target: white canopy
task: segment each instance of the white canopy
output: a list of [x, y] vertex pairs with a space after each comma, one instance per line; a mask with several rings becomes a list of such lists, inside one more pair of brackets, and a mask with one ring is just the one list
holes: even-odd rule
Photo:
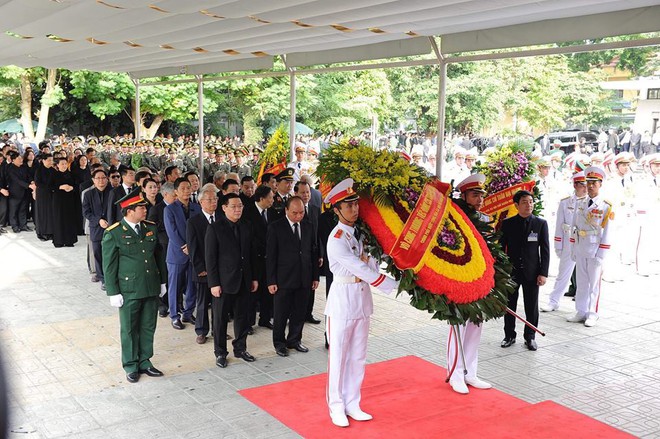
[[286, 55], [289, 67], [410, 55], [431, 52], [427, 36], [442, 36], [443, 53], [493, 48], [510, 47], [659, 30], [660, 17], [659, 0], [322, 0], [0, 0], [0, 62], [5, 65], [59, 67], [76, 70], [81, 69], [131, 72], [136, 78], [178, 74], [198, 74], [229, 71], [270, 69], [275, 55]]

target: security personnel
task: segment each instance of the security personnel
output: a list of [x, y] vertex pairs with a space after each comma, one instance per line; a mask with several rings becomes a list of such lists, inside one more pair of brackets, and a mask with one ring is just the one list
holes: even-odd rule
[[150, 360], [153, 355], [153, 344], [159, 303], [158, 296], [166, 294], [166, 285], [167, 275], [164, 257], [161, 252], [157, 237], [157, 226], [153, 223], [145, 220], [147, 212], [147, 201], [142, 197], [140, 188], [136, 188], [117, 202], [122, 210], [123, 219], [107, 228], [103, 235], [102, 246], [102, 254], [106, 291], [112, 306], [119, 308], [120, 332], [122, 355], [122, 364], [126, 373], [127, 382], [136, 383], [142, 373], [156, 378], [164, 374], [154, 367]]
[[593, 166], [585, 169], [588, 196], [577, 204], [577, 209], [572, 222], [573, 235], [570, 240], [573, 245], [573, 256], [576, 262], [576, 277], [577, 281], [576, 302], [576, 314], [566, 320], [570, 322], [584, 322], [585, 327], [594, 327], [598, 319], [598, 303], [600, 292], [600, 282], [603, 261], [609, 253], [610, 245], [610, 229], [614, 214], [611, 203], [603, 199], [599, 193], [605, 174], [604, 169]]
[[288, 164], [288, 167], [294, 169], [294, 173], [293, 178], [295, 182], [299, 181], [301, 176], [309, 173], [309, 163], [303, 159], [307, 150], [306, 146], [302, 143], [296, 141], [295, 151], [294, 149], [296, 159]]
[[349, 178], [339, 183], [328, 194], [324, 202], [331, 204], [339, 219], [339, 223], [331, 232], [327, 246], [327, 255], [330, 269], [334, 277], [326, 303], [326, 330], [329, 342], [327, 400], [332, 422], [341, 428], [349, 425], [347, 416], [357, 421], [370, 421], [373, 417], [360, 409], [360, 390], [364, 376], [370, 315], [374, 312], [370, 285], [386, 293], [398, 288], [398, 282], [378, 272], [379, 263], [365, 253], [359, 231], [355, 226], [359, 212], [358, 196], [353, 189], [353, 180]]
[[[467, 375], [463, 376], [463, 362], [457, 346], [457, 334], [452, 326], [450, 330], [447, 342], [447, 357], [448, 369], [451, 369], [453, 364], [457, 364], [451, 376], [449, 383], [454, 391], [463, 394], [469, 393], [467, 385], [480, 389], [489, 389], [493, 385], [477, 378], [478, 350], [483, 326], [471, 322], [467, 322], [460, 326], [460, 334], [466, 365]], [[476, 211], [481, 221], [489, 222], [488, 216], [478, 211], [483, 205], [485, 192], [484, 185], [486, 178], [484, 174], [478, 173], [469, 176], [459, 183], [456, 188], [460, 193], [463, 200], [469, 209]]]
[[247, 161], [247, 151], [243, 149], [238, 149], [235, 154], [237, 159], [237, 172], [241, 180], [246, 176], [252, 176], [252, 168]]
[[541, 311], [546, 312], [556, 311], [559, 307], [559, 299], [566, 290], [569, 284], [575, 265], [571, 252], [570, 239], [572, 232], [573, 217], [576, 211], [578, 203], [585, 199], [587, 193], [585, 172], [578, 172], [573, 175], [574, 194], [561, 200], [557, 209], [557, 216], [554, 237], [554, 244], [555, 252], [560, 261], [557, 275], [554, 286], [549, 298], [549, 304], [540, 306]]
[[273, 220], [281, 218], [285, 215], [285, 206], [286, 200], [290, 197], [293, 186], [295, 169], [291, 168], [287, 168], [276, 175], [276, 187], [273, 204], [270, 210], [272, 213]]

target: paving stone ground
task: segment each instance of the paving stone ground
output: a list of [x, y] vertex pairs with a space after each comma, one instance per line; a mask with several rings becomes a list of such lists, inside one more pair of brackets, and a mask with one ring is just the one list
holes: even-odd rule
[[[98, 283], [91, 283], [86, 265], [84, 238], [73, 248], [56, 249], [51, 244], [38, 241], [33, 233], [0, 235], [2, 271], [0, 278], [0, 344], [2, 359], [10, 379], [11, 438], [216, 438], [291, 438], [297, 434], [237, 394], [237, 390], [326, 372], [326, 359], [322, 325], [306, 325], [303, 340], [311, 352], [282, 358], [276, 356], [272, 347], [270, 331], [260, 327], [248, 340], [248, 349], [258, 360], [250, 364], [231, 358], [228, 369], [215, 367], [212, 344], [197, 345], [191, 324], [183, 332], [172, 329], [168, 319], [159, 319], [153, 363], [167, 374], [162, 378], [143, 377], [138, 384], [127, 384], [120, 362], [118, 317]], [[541, 314], [540, 325], [548, 337], [538, 337], [539, 351], [526, 351], [521, 339], [508, 350], [498, 347], [503, 335], [502, 320], [486, 322], [480, 347], [479, 375], [497, 388], [532, 403], [550, 399], [640, 437], [660, 438], [660, 276], [643, 277], [635, 275], [632, 266], [625, 266], [624, 282], [603, 283], [600, 305], [601, 319], [593, 329], [564, 321], [573, 313], [573, 302], [564, 297], [559, 311]], [[377, 362], [412, 354], [444, 366], [447, 325], [430, 319], [430, 315], [409, 306], [407, 296], [393, 297], [376, 293], [369, 345], [368, 362]], [[324, 304], [323, 283], [316, 298], [315, 315], [321, 317]], [[544, 303], [554, 281], [553, 277], [541, 291], [540, 303]]]

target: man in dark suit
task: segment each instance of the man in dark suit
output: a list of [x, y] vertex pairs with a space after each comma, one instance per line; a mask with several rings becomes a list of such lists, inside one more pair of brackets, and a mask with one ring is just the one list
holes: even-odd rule
[[266, 251], [267, 231], [268, 223], [272, 220], [269, 216], [271, 207], [273, 203], [274, 195], [270, 187], [263, 185], [257, 188], [253, 197], [254, 201], [248, 203], [244, 208], [243, 217], [252, 224], [253, 236], [256, 245], [257, 259], [257, 264], [256, 271], [260, 273], [259, 282], [259, 287], [256, 295], [251, 296], [251, 304], [248, 318], [250, 326], [254, 325], [256, 320], [256, 311], [257, 303], [259, 306], [259, 315], [258, 326], [273, 329], [271, 321], [273, 306], [273, 297], [268, 291], [266, 281]]
[[[176, 199], [174, 187], [173, 183], [164, 183], [161, 187], [160, 192], [164, 199], [150, 209], [148, 215], [148, 220], [154, 223], [157, 227], [158, 242], [164, 255], [167, 251], [169, 240], [164, 222], [164, 208], [173, 203]], [[159, 317], [167, 317], [169, 305], [168, 296], [163, 296], [159, 298]]]
[[132, 168], [126, 167], [120, 167], [121, 184], [115, 188], [111, 192], [109, 201], [108, 201], [106, 218], [110, 225], [122, 219], [121, 210], [116, 203], [119, 200], [131, 192], [135, 183], [135, 172]]
[[[323, 264], [323, 249], [320, 244], [319, 235], [319, 218], [321, 214], [320, 209], [311, 203], [312, 196], [311, 187], [307, 181], [301, 178], [294, 186], [294, 193], [301, 198], [304, 204], [305, 212], [304, 220], [311, 223], [313, 232], [313, 237], [316, 243], [319, 255], [318, 262], [319, 269]], [[316, 289], [310, 289], [310, 294], [307, 309], [305, 315], [305, 321], [314, 324], [319, 324], [321, 321], [313, 316], [313, 309], [315, 298]]]
[[[517, 306], [520, 286], [522, 286], [526, 319], [533, 325], [537, 327], [539, 315], [538, 302], [539, 287], [545, 284], [548, 275], [550, 252], [547, 221], [533, 215], [534, 203], [533, 195], [527, 191], [518, 191], [513, 197], [513, 201], [518, 211], [516, 216], [506, 219], [502, 224], [502, 232], [501, 243], [513, 266], [512, 278], [516, 283], [516, 288], [513, 294], [509, 296], [508, 307], [515, 312]], [[506, 313], [504, 327], [505, 337], [501, 344], [503, 348], [510, 347], [516, 340], [515, 324], [515, 317]], [[526, 325], [524, 331], [525, 344], [529, 350], [535, 351], [537, 347], [535, 340], [535, 332]]]
[[105, 289], [105, 283], [103, 273], [101, 244], [103, 237], [103, 232], [110, 225], [106, 219], [107, 208], [106, 204], [110, 197], [111, 188], [109, 188], [107, 174], [102, 168], [95, 170], [92, 176], [94, 187], [84, 193], [82, 203], [82, 207], [83, 215], [89, 223], [89, 237], [91, 244], [95, 267], [96, 277], [102, 284], [102, 289]]
[[223, 199], [223, 210], [225, 214], [208, 227], [205, 238], [205, 248], [207, 279], [212, 296], [213, 329], [214, 337], [214, 350], [217, 366], [223, 368], [227, 367], [227, 328], [229, 311], [233, 311], [234, 319], [234, 333], [233, 348], [234, 356], [248, 362], [252, 362], [256, 360], [247, 350], [246, 342], [248, 329], [247, 320], [250, 293], [257, 291], [259, 274], [253, 270], [257, 265], [255, 247], [250, 223], [241, 219], [243, 208], [242, 202], [237, 194], [229, 193]]
[[[177, 199], [164, 209], [164, 222], [169, 241], [166, 256], [168, 278], [169, 310], [173, 328], [179, 330], [184, 328], [184, 323], [195, 323], [193, 312], [196, 305], [196, 296], [193, 281], [193, 269], [190, 263], [189, 252], [186, 240], [187, 220], [202, 211], [200, 205], [190, 201], [191, 185], [187, 179], [181, 177], [175, 181], [174, 187]], [[178, 314], [177, 299], [179, 292], [184, 292], [185, 300], [182, 316]]]
[[13, 150], [9, 154], [11, 161], [7, 166], [7, 185], [9, 193], [8, 205], [9, 217], [9, 222], [14, 232], [27, 231], [31, 230], [27, 225], [27, 214], [28, 204], [33, 190], [37, 190], [35, 184], [31, 180], [27, 166], [23, 166], [23, 157]]
[[[305, 212], [303, 200], [299, 197], [295, 196], [288, 199], [285, 205], [285, 217], [273, 222], [269, 226], [267, 240], [267, 256], [266, 261], [268, 290], [274, 297], [274, 317], [273, 342], [277, 355], [288, 356], [287, 348], [294, 349], [300, 352], [308, 352], [307, 348], [301, 343], [302, 335], [310, 288], [315, 290], [318, 286], [319, 274], [317, 240], [314, 236], [312, 222], [303, 221]], [[289, 334], [285, 337], [287, 320], [289, 325]]]
[[196, 342], [200, 344], [205, 344], [210, 329], [209, 318], [209, 306], [211, 302], [211, 295], [208, 286], [204, 243], [207, 227], [215, 222], [216, 218], [215, 212], [217, 207], [217, 188], [211, 183], [205, 185], [199, 192], [198, 202], [201, 206], [202, 211], [188, 220], [186, 232], [189, 255], [193, 270], [193, 279], [196, 290], [196, 318], [195, 322]]

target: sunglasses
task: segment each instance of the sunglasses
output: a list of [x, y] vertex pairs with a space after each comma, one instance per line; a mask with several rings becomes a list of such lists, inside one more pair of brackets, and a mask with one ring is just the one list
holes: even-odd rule
[[114, 176], [110, 176], [110, 178], [114, 179], [118, 179], [121, 177], [117, 175], [112, 175]]

